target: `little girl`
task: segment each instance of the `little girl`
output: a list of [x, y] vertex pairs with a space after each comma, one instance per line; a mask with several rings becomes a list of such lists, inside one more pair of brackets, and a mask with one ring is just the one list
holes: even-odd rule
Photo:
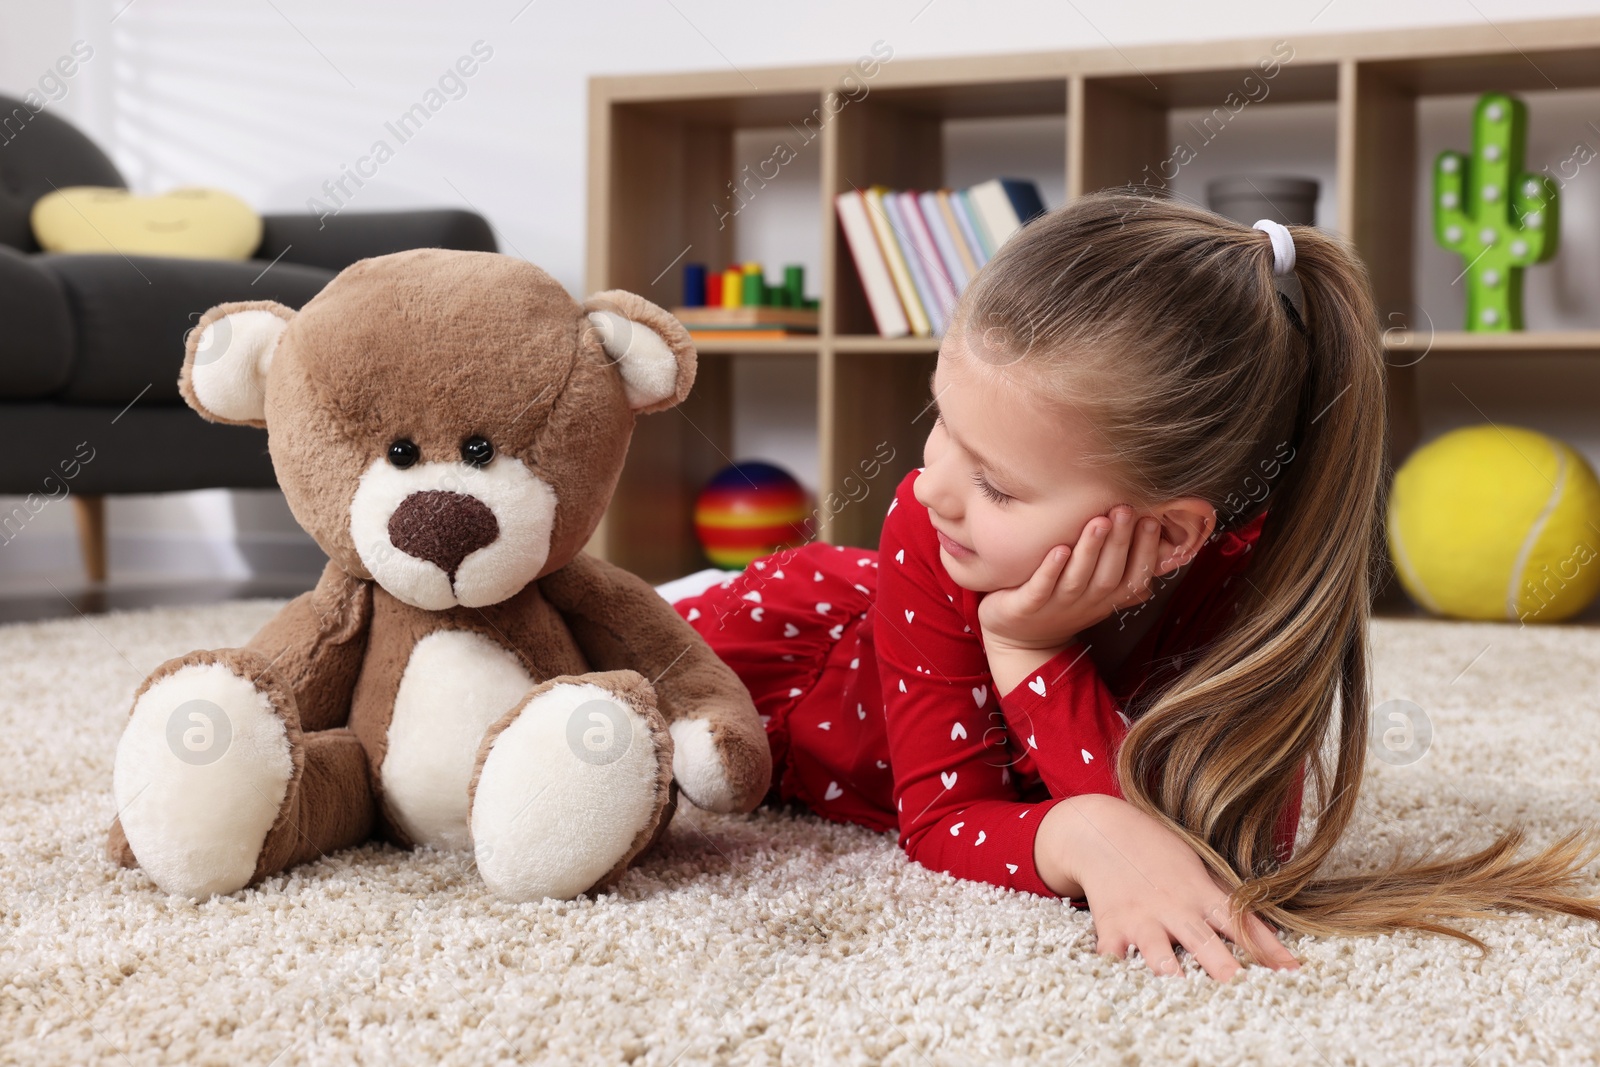
[[[1588, 853], [1576, 833], [1530, 859], [1516, 860], [1517, 830], [1475, 855], [1368, 875], [1315, 878], [1354, 815], [1368, 732], [1366, 637], [1380, 526], [1385, 430], [1384, 364], [1377, 318], [1360, 261], [1338, 240], [1312, 227], [1244, 226], [1170, 200], [1098, 192], [1035, 220], [1008, 241], [963, 293], [930, 379], [932, 422], [922, 461], [894, 490], [877, 551], [814, 543], [773, 554], [675, 606], [748, 685], [767, 730], [775, 768], [769, 799], [897, 835], [909, 858], [955, 876], [1088, 904], [1102, 954], [1137, 950], [1156, 972], [1176, 973], [1175, 941], [1219, 980], [1240, 967], [1221, 934], [1270, 967], [1299, 966], [1262, 919], [1299, 933], [1367, 933], [1421, 927], [1482, 943], [1429, 917], [1478, 917], [1503, 906], [1600, 918], [1596, 902], [1572, 891]], [[1315, 782], [1312, 830], [1295, 850], [1304, 780]]]

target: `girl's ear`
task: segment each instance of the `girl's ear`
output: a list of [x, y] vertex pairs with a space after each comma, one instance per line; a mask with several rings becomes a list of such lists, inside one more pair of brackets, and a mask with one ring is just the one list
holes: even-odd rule
[[1162, 525], [1161, 542], [1157, 558], [1157, 574], [1165, 574], [1189, 562], [1204, 545], [1217, 526], [1216, 510], [1210, 503], [1199, 497], [1185, 497], [1171, 501], [1153, 510], [1153, 514]]
[[191, 407], [210, 421], [265, 427], [264, 391], [267, 372], [279, 341], [296, 313], [293, 309], [273, 301], [223, 303], [208, 310], [187, 336], [185, 357], [179, 380], [180, 392]]
[[592, 331], [621, 374], [628, 403], [635, 413], [644, 414], [671, 408], [687, 397], [695, 379], [697, 356], [691, 338], [681, 323], [665, 310], [635, 294], [620, 290], [610, 290], [597, 293], [583, 304]]

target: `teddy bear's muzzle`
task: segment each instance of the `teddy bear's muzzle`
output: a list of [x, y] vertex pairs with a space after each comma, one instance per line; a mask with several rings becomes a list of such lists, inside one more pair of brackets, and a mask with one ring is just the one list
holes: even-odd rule
[[407, 555], [433, 563], [446, 573], [452, 583], [463, 560], [472, 553], [495, 542], [499, 536], [499, 525], [491, 509], [475, 496], [442, 490], [413, 492], [402, 500], [389, 519], [388, 530], [390, 540], [394, 547]]

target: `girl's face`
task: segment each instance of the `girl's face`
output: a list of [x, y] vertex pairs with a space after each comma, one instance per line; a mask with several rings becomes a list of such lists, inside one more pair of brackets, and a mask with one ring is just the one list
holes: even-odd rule
[[1017, 379], [1019, 375], [977, 365], [959, 335], [951, 334], [944, 340], [931, 386], [939, 416], [925, 443], [923, 469], [914, 483], [915, 496], [927, 509], [940, 541], [941, 561], [956, 584], [978, 593], [1013, 587], [1028, 581], [1053, 546], [1064, 544], [1075, 547], [1088, 521], [1128, 501], [1106, 468], [1081, 462], [1091, 430], [1081, 418], [1043, 407]]

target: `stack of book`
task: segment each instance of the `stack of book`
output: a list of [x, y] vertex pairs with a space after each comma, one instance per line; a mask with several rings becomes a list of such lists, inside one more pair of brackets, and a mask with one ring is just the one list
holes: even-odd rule
[[1001, 244], [1027, 222], [1045, 210], [1037, 186], [1031, 181], [1001, 177], [962, 190], [894, 191], [878, 185], [837, 195], [836, 210], [881, 337], [942, 336], [961, 291]]

